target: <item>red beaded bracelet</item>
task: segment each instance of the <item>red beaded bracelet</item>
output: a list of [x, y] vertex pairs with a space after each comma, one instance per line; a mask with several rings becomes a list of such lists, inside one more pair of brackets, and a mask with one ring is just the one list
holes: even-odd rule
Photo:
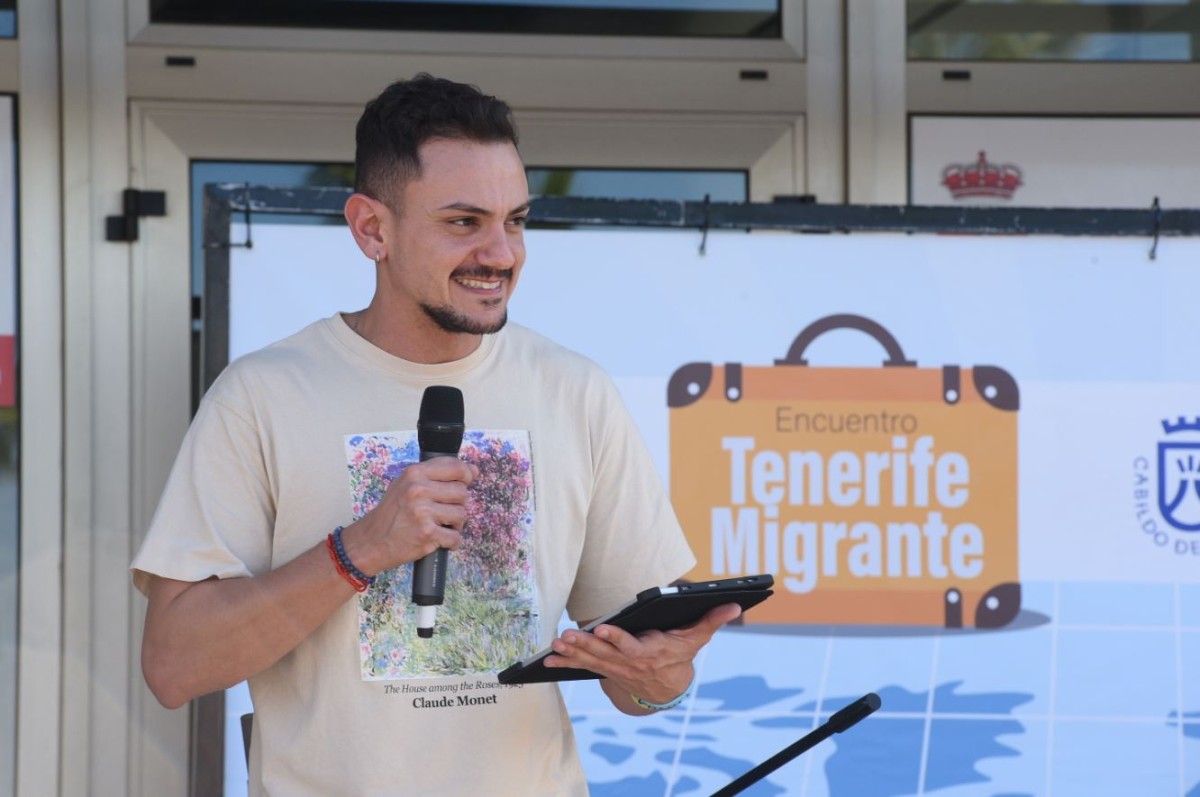
[[326, 546], [331, 559], [337, 571], [357, 592], [361, 593], [366, 591], [369, 585], [368, 583], [357, 578], [347, 570], [342, 563], [335, 546], [334, 534], [330, 533], [327, 538]]

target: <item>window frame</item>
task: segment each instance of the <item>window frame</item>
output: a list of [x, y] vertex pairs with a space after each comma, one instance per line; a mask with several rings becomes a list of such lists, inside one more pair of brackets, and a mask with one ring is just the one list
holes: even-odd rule
[[805, 59], [805, 0], [781, 0], [782, 36], [777, 39], [739, 39], [471, 33], [407, 31], [353, 30], [151, 23], [148, 0], [126, 0], [127, 42], [139, 45], [239, 47], [266, 49], [365, 52], [369, 51], [511, 56], [534, 55], [539, 59], [556, 56], [579, 57], [726, 60], [754, 59], [799, 62]]

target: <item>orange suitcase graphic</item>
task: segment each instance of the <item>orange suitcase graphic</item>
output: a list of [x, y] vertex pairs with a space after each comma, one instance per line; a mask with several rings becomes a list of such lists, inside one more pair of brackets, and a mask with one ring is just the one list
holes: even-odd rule
[[[1017, 382], [1004, 370], [994, 366], [917, 368], [883, 326], [859, 315], [833, 315], [812, 323], [797, 336], [785, 358], [770, 366], [694, 363], [681, 366], [669, 379], [670, 487], [673, 504], [699, 562], [689, 581], [766, 572], [776, 576], [776, 597], [745, 617], [747, 623], [898, 625], [995, 628], [1010, 623], [1019, 611], [1017, 500]], [[815, 367], [804, 360], [806, 348], [824, 332], [847, 327], [872, 335], [887, 351], [882, 367]]]

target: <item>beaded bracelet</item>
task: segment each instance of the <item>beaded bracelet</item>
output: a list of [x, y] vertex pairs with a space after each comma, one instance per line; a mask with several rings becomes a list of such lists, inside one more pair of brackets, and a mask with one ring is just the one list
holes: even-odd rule
[[347, 571], [337, 557], [332, 534], [327, 536], [326, 547], [332, 562], [338, 574], [343, 578], [358, 592], [365, 592], [367, 585], [357, 579]]
[[365, 592], [368, 587], [366, 583], [355, 578], [343, 565], [337, 555], [333, 535], [331, 534], [327, 536], [326, 547], [331, 560], [334, 565], [337, 572], [343, 578], [358, 592]]
[[343, 527], [339, 526], [327, 537], [327, 547], [338, 571], [359, 592], [363, 592], [374, 583], [376, 577], [370, 576], [357, 569], [346, 554], [342, 540]]
[[655, 711], [661, 711], [671, 709], [681, 704], [689, 695], [695, 683], [695, 676], [694, 674], [692, 680], [681, 694], [666, 703], [653, 703], [631, 693], [631, 697], [635, 703], [640, 707]]

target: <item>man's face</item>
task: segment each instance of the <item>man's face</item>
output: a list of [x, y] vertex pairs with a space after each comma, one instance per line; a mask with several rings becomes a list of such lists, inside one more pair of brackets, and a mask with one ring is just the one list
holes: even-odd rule
[[483, 143], [435, 138], [420, 147], [421, 175], [404, 186], [385, 223], [388, 257], [379, 279], [394, 312], [421, 314], [422, 328], [436, 337], [441, 333], [479, 335], [498, 331], [506, 323], [508, 303], [525, 258], [523, 231], [529, 206], [528, 188], [523, 165], [515, 148], [509, 143]]

